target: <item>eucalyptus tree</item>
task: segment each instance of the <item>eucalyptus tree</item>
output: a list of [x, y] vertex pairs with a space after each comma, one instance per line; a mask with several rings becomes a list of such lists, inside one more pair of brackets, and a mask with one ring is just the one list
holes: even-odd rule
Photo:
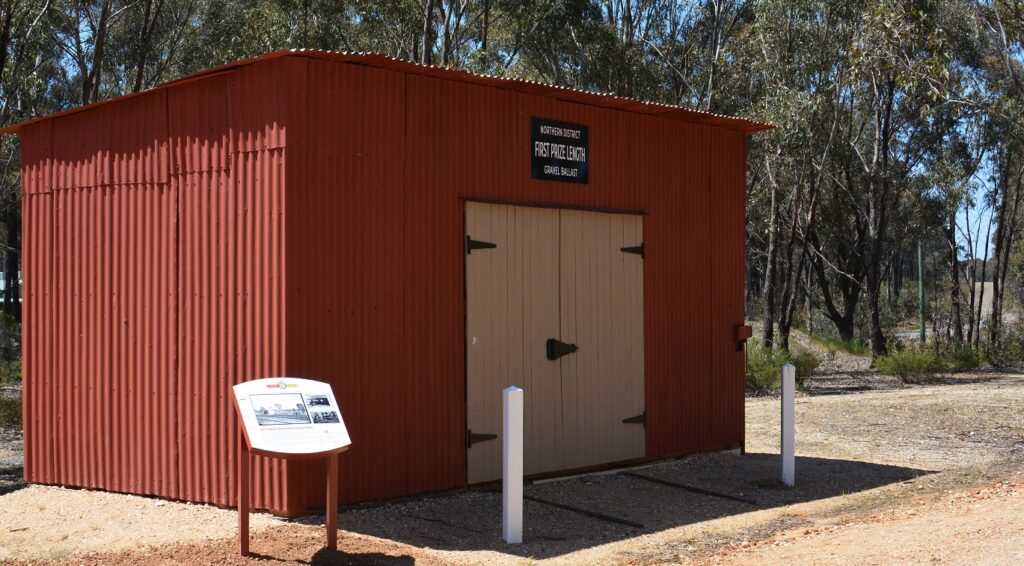
[[919, 77], [944, 73], [948, 57], [937, 30], [935, 5], [911, 4], [889, 0], [872, 0], [865, 5], [853, 39], [850, 70], [850, 128], [843, 133], [843, 139], [855, 157], [851, 180], [865, 196], [865, 207], [861, 212], [866, 223], [865, 260], [865, 290], [868, 312], [868, 333], [873, 355], [878, 356], [888, 352], [881, 318], [880, 293], [892, 222], [905, 193], [918, 185], [909, 181], [916, 174], [929, 147], [926, 143], [928, 84]]
[[796, 2], [763, 1], [754, 3], [755, 19], [745, 32], [743, 59], [752, 93], [756, 98], [749, 112], [753, 117], [778, 124], [777, 129], [756, 139], [752, 151], [755, 183], [750, 185], [751, 203], [767, 202], [767, 215], [749, 215], [765, 234], [762, 307], [764, 323], [762, 341], [766, 348], [776, 343], [774, 327], [777, 320], [779, 329], [778, 345], [787, 350], [800, 283], [813, 259], [810, 235], [814, 232], [823, 189], [828, 185], [837, 130], [837, 93], [847, 66], [843, 31], [849, 7], [811, 0]]
[[[51, 1], [36, 2], [7, 0], [2, 5], [0, 37], [0, 123], [7, 124], [64, 107], [54, 96], [54, 86], [60, 71], [58, 60], [60, 56], [49, 32], [58, 24]], [[9, 135], [0, 140], [0, 220], [3, 232], [4, 277], [6, 284], [3, 297], [3, 312], [20, 319], [20, 288], [19, 284], [21, 216], [20, 166], [17, 141]]]

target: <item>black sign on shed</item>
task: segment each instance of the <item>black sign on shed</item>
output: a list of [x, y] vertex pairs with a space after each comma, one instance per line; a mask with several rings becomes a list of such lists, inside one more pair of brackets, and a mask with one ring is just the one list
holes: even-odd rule
[[531, 117], [531, 154], [532, 178], [537, 179], [588, 184], [589, 147], [588, 126]]

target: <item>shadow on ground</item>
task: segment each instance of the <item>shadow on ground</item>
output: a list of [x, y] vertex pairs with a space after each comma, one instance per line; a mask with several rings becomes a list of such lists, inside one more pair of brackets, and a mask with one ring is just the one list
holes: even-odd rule
[[8, 466], [0, 467], [0, 496], [19, 490], [28, 486], [28, 483], [24, 481], [24, 474], [22, 466], [19, 465], [15, 466]]
[[[316, 552], [308, 563], [313, 566], [341, 565], [339, 564], [358, 566], [413, 566], [416, 562], [412, 556], [396, 556], [379, 553], [354, 553], [339, 551], [332, 551], [325, 548]], [[274, 560], [273, 557], [252, 555], [254, 558]]]
[[954, 374], [939, 374], [927, 376], [909, 376], [905, 380], [893, 375], [878, 373], [872, 370], [861, 370], [809, 376], [804, 382], [803, 392], [812, 396], [839, 395], [871, 391], [880, 391], [900, 389], [908, 389], [919, 386], [961, 385], [987, 383], [999, 380], [1007, 382], [1007, 376], [1003, 371], [986, 369]]
[[[797, 488], [784, 488], [778, 485], [778, 454], [719, 454], [699, 455], [618, 474], [595, 475], [527, 486], [524, 514], [524, 544], [507, 546], [501, 539], [501, 493], [494, 491], [472, 491], [409, 502], [342, 511], [338, 520], [341, 529], [430, 548], [448, 550], [486, 550], [539, 559], [552, 557], [645, 534], [723, 517], [862, 491], [919, 477], [930, 471], [854, 461], [804, 457], [797, 458]], [[664, 482], [683, 484], [694, 488], [716, 492], [736, 498], [727, 499], [671, 486]], [[602, 519], [549, 504], [574, 507], [607, 516]], [[321, 522], [323, 517], [310, 516], [299, 522]], [[754, 500], [754, 504], [736, 499]]]

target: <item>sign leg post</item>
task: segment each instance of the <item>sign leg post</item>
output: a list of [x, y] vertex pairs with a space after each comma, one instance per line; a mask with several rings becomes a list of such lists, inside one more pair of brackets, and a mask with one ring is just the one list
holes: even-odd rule
[[241, 556], [249, 556], [249, 455], [244, 438], [240, 432], [239, 436], [240, 446], [238, 458], [238, 512], [239, 548]]
[[326, 525], [327, 531], [327, 548], [333, 551], [337, 551], [337, 534], [338, 530], [337, 519], [338, 497], [338, 473], [339, 455], [336, 453], [328, 456], [327, 477]]

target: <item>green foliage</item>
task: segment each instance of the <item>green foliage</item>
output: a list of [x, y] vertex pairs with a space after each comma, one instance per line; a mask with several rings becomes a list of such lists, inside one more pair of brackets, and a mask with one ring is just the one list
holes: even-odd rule
[[[1012, 187], [1019, 187], [1010, 166], [1021, 162], [1024, 89], [1019, 78], [1024, 35], [1017, 3], [950, 0], [943, 2], [780, 0], [721, 2], [491, 0], [486, 2], [393, 0], [311, 0], [87, 1], [55, 0], [51, 2], [8, 2], [0, 68], [0, 123], [6, 124], [149, 87], [216, 65], [284, 48], [372, 51], [404, 59], [738, 115], [774, 123], [778, 128], [750, 137], [747, 201], [748, 279], [754, 294], [765, 283], [768, 242], [773, 241], [778, 268], [770, 280], [781, 280], [809, 287], [815, 305], [815, 331], [834, 323], [841, 336], [868, 336], [873, 324], [888, 332], [917, 317], [915, 282], [905, 280], [903, 292], [878, 300], [894, 284], [885, 278], [904, 271], [907, 249], [918, 239], [938, 252], [926, 256], [929, 321], [941, 318], [944, 268], [956, 263], [942, 234], [948, 221], [979, 214], [957, 214], [974, 199], [992, 210], [1015, 210]], [[20, 167], [15, 136], [0, 141], [0, 243], [19, 250]], [[993, 364], [1024, 364], [1024, 338], [1012, 334], [987, 350]], [[1024, 291], [1024, 246], [1007, 241], [1012, 251], [1007, 288]], [[0, 336], [0, 380], [16, 381], [20, 369], [5, 334]], [[866, 354], [864, 341], [825, 339], [829, 350]], [[977, 363], [973, 350], [942, 354], [954, 369]], [[819, 269], [801, 283], [802, 243], [814, 242], [806, 262]], [[774, 368], [776, 353], [757, 353]], [[997, 217], [992, 225], [1008, 227], [1010, 218]], [[879, 317], [867, 317], [869, 301]], [[958, 225], [956, 233], [980, 232]], [[883, 281], [867, 282], [869, 272]]]
[[0, 312], [0, 384], [21, 382], [20, 340], [21, 332], [21, 325], [14, 317], [6, 313]]
[[954, 372], [968, 371], [979, 368], [981, 364], [981, 357], [978, 351], [966, 345], [952, 347], [946, 352], [945, 356], [950, 370]]
[[888, 355], [876, 358], [873, 363], [874, 368], [883, 373], [896, 375], [902, 378], [929, 376], [934, 374], [959, 372], [977, 369], [981, 364], [981, 357], [978, 351], [967, 345], [944, 344], [937, 346], [933, 341], [923, 345], [917, 343], [907, 345], [899, 341], [894, 341], [891, 351]]
[[997, 346], [990, 343], [985, 353], [986, 357], [992, 365], [1000, 367], [1018, 367], [1024, 364], [1024, 326], [1018, 324], [1009, 326], [1008, 325]]
[[17, 383], [21, 382], [22, 377], [21, 370], [21, 359], [16, 359], [14, 360], [0, 360], [0, 385]]
[[910, 377], [917, 377], [931, 375], [948, 371], [949, 367], [946, 360], [941, 357], [931, 348], [914, 346], [898, 350], [894, 348], [890, 354], [876, 358], [873, 364], [875, 369], [883, 373], [896, 375], [905, 380]]
[[851, 354], [863, 356], [870, 354], [870, 347], [864, 340], [855, 338], [855, 339], [844, 340], [838, 337], [816, 337], [811, 338], [814, 342], [827, 349], [831, 354], [840, 351]]
[[820, 360], [809, 351], [801, 349], [792, 349], [788, 354], [788, 362], [793, 364], [796, 368], [796, 377], [798, 385], [802, 388], [804, 379], [812, 375], [814, 371], [820, 366]]
[[750, 391], [764, 391], [777, 390], [780, 386], [781, 377], [780, 373], [783, 365], [790, 363], [796, 367], [796, 379], [798, 387], [802, 388], [805, 378], [809, 377], [820, 364], [819, 360], [810, 352], [800, 349], [785, 350], [767, 349], [759, 345], [749, 344], [747, 351], [746, 388]]
[[22, 425], [22, 406], [19, 399], [0, 396], [0, 428], [15, 430], [20, 430]]

